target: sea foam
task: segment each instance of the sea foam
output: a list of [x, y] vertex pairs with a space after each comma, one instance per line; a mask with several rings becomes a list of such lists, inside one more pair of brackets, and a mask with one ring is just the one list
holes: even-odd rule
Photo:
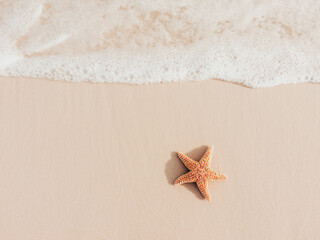
[[136, 1], [132, 0], [72, 0], [9, 0], [0, 2], [0, 76], [16, 76], [37, 77], [71, 81], [116, 82], [137, 84], [202, 80], [214, 78], [242, 84], [252, 87], [266, 87], [282, 84], [305, 82], [320, 82], [320, 0], [310, 0], [281, 1], [277, 0], [205, 0], [201, 1], [189, 0], [174, 1], [170, 0], [153, 1], [147, 0]]

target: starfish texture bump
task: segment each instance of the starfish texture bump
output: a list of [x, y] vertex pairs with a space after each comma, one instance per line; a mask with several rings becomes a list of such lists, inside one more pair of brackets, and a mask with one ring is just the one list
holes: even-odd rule
[[210, 195], [208, 189], [208, 182], [210, 181], [227, 179], [224, 175], [218, 174], [213, 170], [209, 166], [213, 151], [213, 146], [209, 146], [206, 151], [206, 152], [200, 160], [199, 162], [196, 161], [188, 157], [184, 154], [180, 152], [178, 154], [179, 158], [190, 171], [176, 179], [174, 183], [176, 185], [187, 183], [196, 182], [197, 185], [201, 193], [206, 200], [210, 201]]

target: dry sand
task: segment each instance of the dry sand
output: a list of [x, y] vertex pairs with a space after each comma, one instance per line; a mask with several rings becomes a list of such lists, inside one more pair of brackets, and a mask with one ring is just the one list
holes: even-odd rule
[[[67, 240], [182, 239], [233, 239], [280, 239], [318, 239], [320, 218], [320, 85], [312, 84], [290, 85], [264, 89], [251, 89], [215, 80], [192, 83], [135, 86], [115, 84], [68, 83], [36, 79], [0, 78], [0, 240]], [[181, 151], [198, 160], [204, 152], [206, 144], [214, 144], [215, 150], [211, 168], [228, 176], [228, 180], [208, 184], [213, 202], [203, 200], [195, 185], [173, 186], [173, 180], [187, 171], [176, 155], [176, 151]]]

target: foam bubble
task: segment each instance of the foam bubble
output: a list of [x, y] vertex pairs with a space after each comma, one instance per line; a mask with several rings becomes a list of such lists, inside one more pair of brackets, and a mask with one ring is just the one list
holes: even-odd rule
[[276, 85], [303, 82], [320, 82], [320, 2], [315, 0], [280, 1], [276, 0], [263, 0], [197, 1], [193, 0], [171, 1], [94, 0], [90, 1], [78, 0], [71, 1], [63, 0], [36, 0], [30, 1], [13, 0], [0, 2], [0, 75], [12, 76], [42, 77], [51, 79], [72, 81], [117, 82], [137, 84], [199, 80], [215, 78], [243, 84], [252, 87], [267, 87]]

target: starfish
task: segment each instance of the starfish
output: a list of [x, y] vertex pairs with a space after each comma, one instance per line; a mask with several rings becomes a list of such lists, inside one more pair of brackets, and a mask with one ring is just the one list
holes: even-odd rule
[[196, 182], [198, 188], [203, 196], [206, 200], [210, 201], [210, 195], [208, 189], [208, 181], [227, 179], [224, 175], [218, 174], [213, 170], [209, 166], [213, 151], [213, 146], [209, 146], [200, 161], [198, 162], [188, 157], [184, 154], [178, 151], [178, 156], [184, 164], [190, 171], [182, 176], [175, 180], [174, 185], [178, 185], [186, 183]]

